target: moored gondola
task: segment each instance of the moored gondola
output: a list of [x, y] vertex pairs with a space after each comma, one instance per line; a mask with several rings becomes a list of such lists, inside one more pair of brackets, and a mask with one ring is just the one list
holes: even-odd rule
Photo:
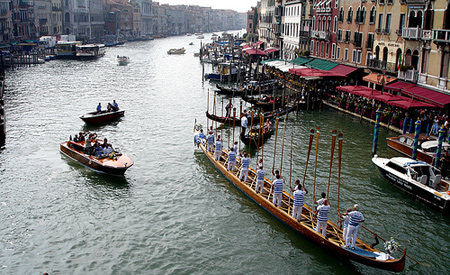
[[274, 131], [275, 119], [273, 118], [268, 120], [264, 123], [264, 127], [254, 127], [250, 129], [247, 133], [241, 132], [240, 134], [240, 138], [243, 143], [248, 146], [253, 146], [258, 147], [262, 145], [273, 133]]

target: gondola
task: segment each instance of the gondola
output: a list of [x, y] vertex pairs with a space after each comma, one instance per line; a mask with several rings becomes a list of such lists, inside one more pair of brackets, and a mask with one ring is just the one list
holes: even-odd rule
[[237, 88], [235, 87], [228, 87], [218, 84], [216, 84], [216, 86], [218, 90], [214, 90], [217, 94], [233, 96], [241, 96], [246, 92], [246, 88], [244, 87]]
[[262, 145], [273, 133], [274, 131], [275, 119], [271, 119], [267, 120], [264, 124], [264, 128], [256, 127], [251, 128], [247, 133], [241, 132], [240, 134], [240, 138], [243, 143], [248, 146], [250, 146], [249, 145], [258, 147]]
[[100, 112], [92, 112], [85, 114], [79, 117], [86, 123], [91, 124], [100, 124], [108, 122], [119, 118], [123, 116], [124, 116], [124, 114], [125, 110], [113, 111], [109, 111], [103, 110]]
[[401, 258], [396, 259], [372, 247], [358, 238], [355, 250], [345, 248], [345, 242], [342, 237], [342, 230], [334, 223], [328, 220], [327, 232], [326, 237], [315, 231], [316, 221], [313, 209], [305, 204], [303, 208], [302, 216], [300, 222], [295, 219], [291, 216], [293, 205], [293, 197], [288, 193], [283, 191], [282, 207], [277, 208], [272, 202], [272, 182], [265, 178], [263, 193], [256, 193], [255, 189], [256, 177], [256, 171], [250, 167], [248, 181], [244, 182], [239, 180], [240, 161], [237, 159], [237, 171], [227, 171], [227, 162], [228, 156], [227, 152], [223, 149], [220, 160], [216, 161], [213, 154], [207, 151], [204, 143], [200, 142], [199, 147], [203, 153], [221, 174], [223, 174], [231, 183], [268, 212], [317, 245], [330, 252], [335, 256], [345, 260], [352, 260], [370, 266], [377, 268], [396, 272], [400, 272], [404, 269], [406, 256], [406, 248], [403, 252]]
[[256, 107], [261, 109], [265, 111], [270, 111], [274, 109], [277, 109], [282, 107], [282, 103], [280, 100], [276, 100], [274, 104], [274, 102], [260, 100], [260, 99], [249, 96], [244, 94], [242, 97], [243, 100], [249, 103], [254, 105]]

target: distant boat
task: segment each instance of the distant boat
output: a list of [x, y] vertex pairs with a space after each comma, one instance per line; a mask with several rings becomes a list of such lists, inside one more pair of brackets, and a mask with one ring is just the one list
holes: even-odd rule
[[117, 56], [117, 61], [119, 65], [127, 65], [130, 61], [129, 57], [125, 56]]
[[200, 39], [204, 39], [204, 36], [203, 35], [199, 35], [195, 38]]
[[85, 114], [79, 117], [86, 123], [91, 124], [100, 124], [105, 123], [112, 120], [117, 119], [123, 116], [124, 116], [124, 114], [125, 110], [111, 111], [107, 111], [105, 110], [100, 112], [92, 112]]
[[189, 45], [194, 45], [194, 43], [192, 42], [190, 42]]
[[184, 48], [183, 46], [183, 48], [175, 49], [170, 49], [167, 53], [171, 55], [172, 54], [184, 54], [186, 50]]
[[77, 45], [76, 48], [76, 58], [79, 59], [95, 59], [104, 56], [106, 51], [105, 49], [105, 45], [103, 44], [86, 44], [84, 45]]
[[106, 174], [122, 176], [126, 171], [129, 168], [134, 164], [132, 159], [125, 155], [117, 151], [115, 151], [108, 155], [102, 155], [97, 157], [85, 153], [85, 141], [77, 142], [70, 140], [64, 142], [60, 144], [60, 149], [61, 153], [87, 167], [98, 172], [104, 173]]
[[76, 52], [77, 54], [76, 47], [77, 45], [81, 45], [83, 43], [80, 41], [58, 41], [56, 45], [56, 58], [59, 59], [75, 59], [76, 57]]

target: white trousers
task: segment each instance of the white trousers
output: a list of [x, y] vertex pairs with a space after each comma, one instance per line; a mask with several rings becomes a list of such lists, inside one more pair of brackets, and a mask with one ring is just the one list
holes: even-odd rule
[[244, 176], [244, 181], [247, 181], [248, 173], [248, 168], [241, 168], [241, 170], [239, 178], [241, 181]]
[[282, 193], [274, 193], [273, 196], [273, 204], [275, 204], [279, 207], [281, 206], [282, 198]]
[[348, 246], [352, 245], [350, 246], [353, 248], [355, 247], [357, 235], [358, 227], [359, 226], [355, 226], [349, 225], [347, 230], [346, 243], [347, 247]]
[[223, 152], [219, 151], [215, 151], [215, 156], [214, 154], [215, 160], [219, 161], [220, 159], [221, 153]]
[[257, 180], [256, 187], [255, 186], [255, 191], [258, 192], [263, 193], [264, 181], [265, 180]]
[[230, 170], [231, 167], [231, 171], [235, 171], [236, 161], [229, 161], [228, 163], [227, 170]]
[[321, 234], [324, 236], [326, 236], [327, 222], [328, 221], [317, 221], [316, 232], [319, 232], [320, 230], [321, 227], [322, 229]]
[[302, 211], [303, 207], [303, 205], [301, 206], [295, 206], [293, 207], [292, 216], [293, 217], [299, 221], [300, 221]]

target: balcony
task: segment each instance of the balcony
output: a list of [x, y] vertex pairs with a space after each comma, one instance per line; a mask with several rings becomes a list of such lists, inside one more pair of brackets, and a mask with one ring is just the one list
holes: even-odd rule
[[450, 42], [450, 30], [433, 30], [432, 37], [434, 43], [437, 44], [449, 44]]
[[329, 40], [330, 38], [330, 33], [327, 31], [312, 31], [311, 33], [311, 37], [317, 39], [325, 40]]
[[423, 30], [418, 27], [410, 28], [406, 28], [406, 27], [402, 29], [402, 34], [401, 34], [404, 39], [407, 39], [416, 40], [420, 39], [421, 33], [422, 31]]
[[369, 59], [368, 62], [367, 66], [370, 68], [374, 69], [381, 70], [385, 69], [390, 72], [396, 72], [396, 70], [395, 63], [391, 62], [382, 61], [382, 60], [373, 59]]
[[390, 34], [390, 29], [383, 29], [383, 32], [382, 30], [383, 34], [387, 35]]
[[299, 34], [300, 37], [310, 37], [310, 32], [308, 31], [300, 31]]
[[430, 30], [422, 30], [422, 35], [421, 39], [424, 40], [431, 40], [432, 38], [432, 31]]
[[375, 28], [375, 31], [377, 34], [381, 34], [382, 30], [381, 28], [377, 28], [376, 30]]
[[400, 69], [397, 73], [397, 78], [400, 80], [411, 81], [409, 82], [417, 83], [418, 77], [418, 71], [413, 69], [412, 70], [400, 71]]

